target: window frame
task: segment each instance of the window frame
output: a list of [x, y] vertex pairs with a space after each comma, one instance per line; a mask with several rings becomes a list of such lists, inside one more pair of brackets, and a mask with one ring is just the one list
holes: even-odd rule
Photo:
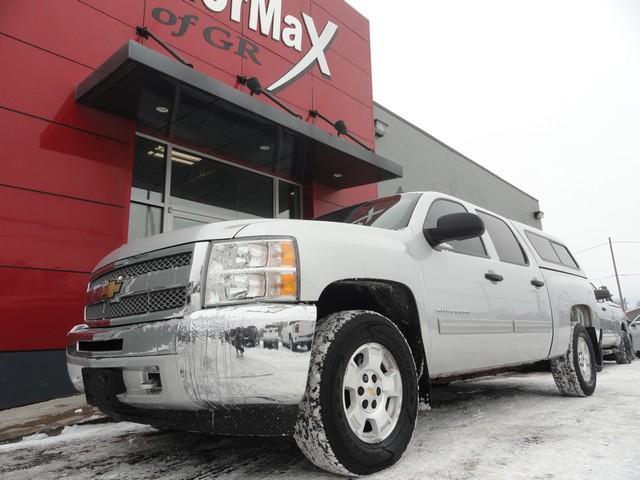
[[522, 243], [518, 239], [516, 233], [506, 221], [493, 214], [487, 212], [483, 210], [476, 209], [476, 213], [492, 217], [501, 222], [505, 225], [513, 237], [520, 249], [526, 263], [520, 263], [503, 260], [501, 259], [495, 243], [492, 237], [485, 224], [485, 231], [491, 241], [497, 256], [497, 260], [503, 263], [505, 263], [525, 267], [530, 267], [531, 263], [528, 255], [524, 248]]
[[[271, 179], [272, 183], [273, 199], [272, 211], [274, 216], [264, 218], [278, 218], [279, 204], [279, 184], [284, 183], [298, 187], [300, 193], [299, 198], [299, 210], [302, 217], [304, 210], [304, 186], [300, 183], [290, 179], [283, 178], [225, 160], [169, 141], [161, 138], [139, 132], [136, 132], [135, 137], [145, 139], [165, 146], [164, 171], [164, 187], [161, 193], [162, 201], [156, 200], [134, 198], [133, 193], [130, 192], [129, 202], [161, 208], [161, 233], [173, 231], [173, 212], [176, 211], [182, 214], [204, 217], [216, 218], [213, 212], [207, 213], [206, 203], [196, 207], [180, 203], [180, 198], [171, 196], [172, 157], [174, 149], [198, 156], [236, 169], [253, 173]], [[131, 190], [133, 187], [133, 165], [132, 171]], [[174, 197], [179, 202], [174, 202]]]
[[[491, 259], [485, 243], [483, 239], [483, 235], [473, 238], [478, 238], [485, 252], [484, 255], [477, 254], [461, 251], [454, 249], [448, 249], [442, 250], [440, 245], [431, 248], [438, 252], [448, 252], [471, 256], [473, 257], [480, 258]], [[464, 204], [449, 198], [439, 197], [434, 199], [431, 203], [422, 223], [422, 229], [428, 228], [426, 226], [427, 219], [431, 210], [436, 202], [441, 201], [446, 201], [460, 206], [464, 209], [464, 213], [471, 213]]]

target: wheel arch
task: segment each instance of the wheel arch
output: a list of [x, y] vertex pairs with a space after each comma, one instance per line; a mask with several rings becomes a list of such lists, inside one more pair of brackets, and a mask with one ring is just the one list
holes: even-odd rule
[[378, 279], [343, 279], [332, 283], [325, 287], [316, 303], [318, 320], [338, 311], [353, 310], [369, 310], [383, 315], [395, 324], [404, 336], [411, 350], [418, 375], [418, 383], [420, 399], [428, 402], [430, 393], [430, 384], [426, 353], [424, 346], [419, 313], [415, 297], [412, 291], [407, 285], [393, 281]]
[[588, 305], [579, 304], [573, 306], [571, 309], [571, 322], [580, 323], [585, 327], [590, 337], [596, 355], [597, 363], [601, 367], [603, 359], [600, 345], [600, 340], [598, 336], [598, 331], [594, 323], [594, 314]]

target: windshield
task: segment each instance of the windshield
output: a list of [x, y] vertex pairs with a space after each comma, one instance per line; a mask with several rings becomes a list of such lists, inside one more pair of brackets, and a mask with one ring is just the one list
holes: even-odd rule
[[401, 229], [407, 226], [419, 198], [421, 194], [417, 193], [410, 194], [393, 195], [347, 207], [316, 218], [313, 220], [355, 224], [395, 230]]

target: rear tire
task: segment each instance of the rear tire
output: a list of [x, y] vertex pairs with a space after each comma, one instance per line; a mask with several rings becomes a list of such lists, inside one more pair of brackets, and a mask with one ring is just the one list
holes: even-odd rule
[[553, 377], [557, 387], [563, 395], [581, 397], [590, 396], [595, 391], [597, 378], [596, 365], [596, 355], [589, 335], [585, 327], [581, 324], [573, 324], [571, 328], [569, 349], [565, 355], [555, 358], [551, 360], [551, 369]]
[[307, 458], [319, 468], [341, 475], [365, 475], [375, 473], [392, 465], [400, 459], [411, 440], [417, 418], [418, 392], [416, 371], [411, 351], [403, 335], [391, 321], [375, 312], [361, 311], [346, 311], [328, 315], [316, 329], [311, 352], [311, 367], [306, 391], [300, 407], [294, 435], [297, 444]]
[[615, 359], [616, 363], [621, 364], [628, 364], [632, 362], [634, 357], [633, 353], [630, 339], [628, 334], [626, 331], [622, 331], [622, 336], [621, 340], [620, 345], [617, 350], [615, 355]]

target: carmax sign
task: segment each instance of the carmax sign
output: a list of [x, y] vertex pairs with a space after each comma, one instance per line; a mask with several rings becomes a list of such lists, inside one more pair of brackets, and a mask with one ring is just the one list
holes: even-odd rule
[[325, 55], [326, 51], [337, 34], [338, 26], [329, 20], [320, 34], [312, 17], [304, 12], [301, 13], [302, 20], [292, 15], [282, 16], [282, 0], [202, 0], [205, 7], [209, 10], [216, 13], [223, 13], [227, 9], [232, 22], [241, 23], [243, 8], [249, 8], [248, 28], [271, 38], [298, 52], [302, 52], [303, 35], [306, 31], [311, 44], [309, 50], [297, 64], [266, 89], [272, 92], [282, 89], [305, 73], [316, 63], [324, 76], [331, 77], [331, 71]]

